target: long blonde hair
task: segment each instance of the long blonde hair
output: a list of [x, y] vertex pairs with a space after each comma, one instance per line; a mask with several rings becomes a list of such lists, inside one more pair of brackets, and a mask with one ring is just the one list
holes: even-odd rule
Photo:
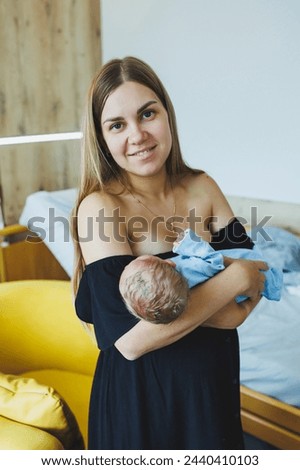
[[134, 81], [147, 87], [155, 93], [167, 111], [172, 139], [172, 147], [166, 162], [166, 170], [170, 180], [186, 173], [196, 173], [200, 172], [189, 167], [183, 160], [178, 137], [176, 118], [173, 106], [168, 94], [160, 80], [150, 66], [138, 58], [132, 57], [126, 57], [122, 59], [114, 59], [105, 64], [99, 71], [94, 78], [89, 89], [83, 118], [82, 127], [83, 134], [81, 154], [81, 175], [80, 186], [77, 201], [72, 213], [71, 222], [71, 231], [74, 243], [75, 254], [74, 265], [73, 288], [75, 294], [85, 265], [78, 241], [77, 214], [79, 205], [86, 196], [96, 191], [106, 190], [109, 182], [116, 179], [126, 184], [126, 175], [120, 171], [120, 168], [115, 161], [109, 154], [108, 149], [103, 137], [101, 126], [101, 117], [106, 100], [114, 90], [127, 81]]

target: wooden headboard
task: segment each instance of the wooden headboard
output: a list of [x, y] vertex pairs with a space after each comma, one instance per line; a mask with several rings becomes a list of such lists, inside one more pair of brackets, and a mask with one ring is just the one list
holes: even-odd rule
[[265, 218], [268, 218], [267, 226], [276, 226], [284, 228], [294, 233], [300, 234], [300, 203], [293, 203], [273, 201], [251, 198], [227, 195], [227, 198], [236, 216], [245, 219], [247, 225], [253, 225], [255, 213], [257, 217], [257, 222], [259, 222]]

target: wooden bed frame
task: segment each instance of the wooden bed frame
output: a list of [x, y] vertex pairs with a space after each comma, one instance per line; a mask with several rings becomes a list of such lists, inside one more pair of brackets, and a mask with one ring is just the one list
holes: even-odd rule
[[288, 450], [300, 450], [300, 409], [286, 404], [275, 399], [250, 389], [241, 384], [241, 408], [242, 422], [244, 431], [270, 444], [279, 449]]
[[0, 282], [27, 279], [57, 279], [66, 280], [70, 278], [43, 242], [38, 238], [31, 237], [31, 242], [26, 241], [26, 238], [29, 234], [27, 227], [19, 225], [12, 225], [0, 229]]
[[[241, 385], [241, 408], [243, 428], [245, 432], [270, 444], [277, 448], [287, 450], [300, 450], [300, 409], [281, 402]], [[0, 229], [0, 282], [22, 279], [69, 279], [68, 276], [48, 249], [40, 240], [34, 243], [28, 243], [25, 239], [27, 232], [26, 227], [17, 225]], [[249, 212], [249, 208], [256, 204], [260, 207], [260, 212], [264, 214], [275, 213], [273, 220], [273, 225], [279, 225], [287, 227], [295, 232], [299, 232], [300, 222], [300, 204], [272, 203], [264, 200], [265, 206], [262, 207], [262, 202], [243, 198], [228, 198], [236, 214], [247, 219]], [[281, 213], [286, 217], [283, 223], [279, 223]], [[42, 258], [43, 263], [39, 263]]]

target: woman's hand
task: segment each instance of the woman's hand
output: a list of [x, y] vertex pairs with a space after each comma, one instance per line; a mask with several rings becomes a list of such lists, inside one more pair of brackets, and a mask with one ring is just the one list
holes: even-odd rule
[[232, 265], [236, 270], [237, 268], [240, 281], [240, 295], [245, 295], [248, 299], [237, 304], [235, 300], [223, 307], [202, 324], [202, 326], [224, 329], [230, 329], [235, 328], [242, 324], [259, 302], [261, 298], [261, 295], [264, 290], [265, 276], [263, 272], [267, 270], [268, 266], [265, 262], [242, 259], [236, 259], [224, 257], [224, 263], [225, 267]]
[[231, 260], [235, 263], [238, 263], [241, 274], [241, 290], [240, 294], [250, 298], [255, 298], [260, 295], [264, 291], [265, 279], [265, 275], [263, 271], [267, 271], [269, 269], [267, 264], [262, 261], [256, 261], [243, 259]]

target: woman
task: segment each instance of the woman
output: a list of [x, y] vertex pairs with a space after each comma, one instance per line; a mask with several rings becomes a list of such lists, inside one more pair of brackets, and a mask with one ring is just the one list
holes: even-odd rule
[[[192, 290], [188, 306], [180, 318], [169, 325], [157, 325], [135, 319], [125, 308], [118, 289], [119, 278], [125, 266], [138, 255], [153, 254], [165, 259], [172, 256], [172, 244], [178, 231], [189, 226], [217, 249], [239, 245], [249, 248], [252, 244], [233, 214], [225, 198], [215, 182], [204, 172], [189, 168], [182, 159], [172, 104], [162, 84], [148, 65], [133, 57], [108, 62], [95, 78], [89, 92], [83, 130], [83, 162], [81, 188], [75, 211], [74, 235], [77, 255], [74, 283], [77, 313], [80, 319], [93, 326], [101, 353], [95, 374], [90, 406], [89, 449], [243, 449], [243, 442], [239, 408], [239, 355], [236, 329], [258, 302], [263, 289], [265, 264], [260, 262], [237, 260], [217, 276]], [[242, 294], [250, 298], [241, 304], [234, 302], [235, 297]]]

